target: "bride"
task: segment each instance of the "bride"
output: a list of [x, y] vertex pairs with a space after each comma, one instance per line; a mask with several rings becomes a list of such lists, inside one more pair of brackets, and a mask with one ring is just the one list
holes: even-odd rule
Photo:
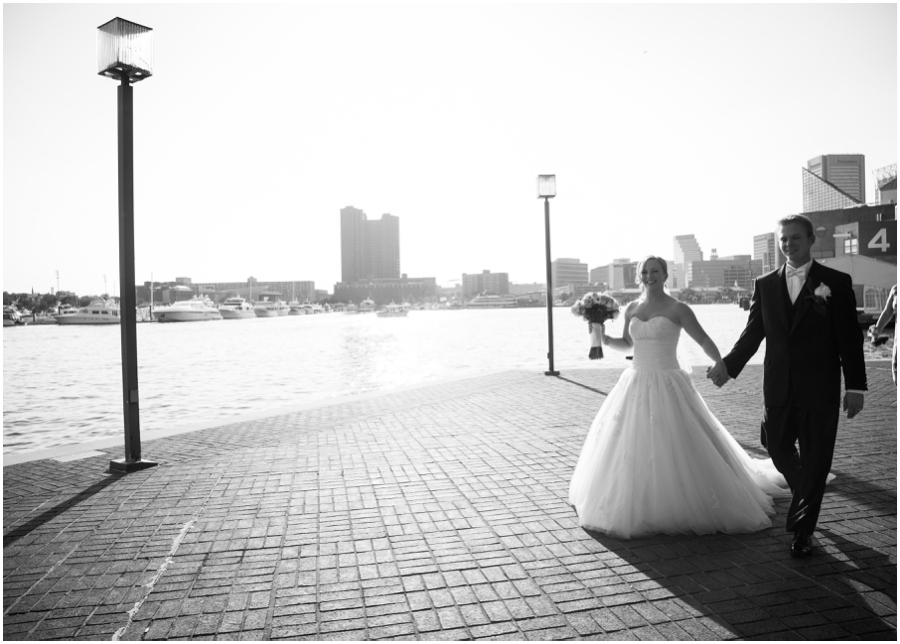
[[603, 344], [625, 352], [634, 347], [633, 365], [625, 370], [593, 420], [570, 483], [569, 500], [577, 512], [582, 527], [625, 538], [664, 533], [752, 532], [769, 527], [774, 510], [772, 496], [791, 495], [784, 479], [769, 461], [752, 459], [711, 413], [687, 374], [678, 364], [676, 349], [682, 328], [700, 345], [707, 356], [717, 364], [722, 361], [718, 349], [699, 324], [691, 308], [666, 294], [667, 266], [665, 260], [651, 255], [640, 262], [637, 276], [643, 292], [640, 299], [627, 305], [624, 315], [624, 334], [620, 339], [603, 335]]

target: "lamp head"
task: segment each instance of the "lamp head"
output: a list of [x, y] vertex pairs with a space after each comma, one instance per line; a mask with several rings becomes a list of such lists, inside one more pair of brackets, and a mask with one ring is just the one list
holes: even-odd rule
[[98, 27], [97, 38], [98, 74], [117, 80], [133, 83], [138, 82], [152, 75], [153, 51], [152, 29], [117, 17]]
[[556, 182], [555, 175], [538, 175], [537, 182], [538, 198], [552, 198], [556, 196]]

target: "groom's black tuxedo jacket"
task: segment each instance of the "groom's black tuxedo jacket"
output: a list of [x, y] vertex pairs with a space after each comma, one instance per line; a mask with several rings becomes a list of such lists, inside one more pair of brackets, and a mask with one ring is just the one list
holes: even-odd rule
[[[791, 302], [784, 274], [785, 266], [756, 280], [746, 327], [730, 353], [724, 359], [729, 375], [735, 378], [757, 350], [762, 340], [766, 339], [766, 354], [764, 360], [764, 400], [767, 407], [785, 406], [789, 398], [801, 408], [812, 409], [824, 405], [840, 405], [842, 369], [847, 390], [866, 390], [866, 378], [863, 351], [863, 336], [857, 320], [856, 304], [850, 276], [813, 261], [809, 269], [807, 280], [795, 303]], [[815, 301], [814, 291], [824, 283], [832, 293], [823, 303]]]

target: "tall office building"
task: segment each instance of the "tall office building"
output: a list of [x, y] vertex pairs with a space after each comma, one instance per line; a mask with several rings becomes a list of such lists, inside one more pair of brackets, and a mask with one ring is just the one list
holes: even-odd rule
[[675, 236], [673, 246], [673, 267], [670, 273], [670, 287], [674, 289], [682, 289], [690, 286], [687, 277], [690, 261], [703, 261], [703, 253], [694, 235], [685, 235]]
[[807, 164], [807, 170], [813, 174], [828, 182], [860, 203], [865, 203], [865, 160], [864, 155], [856, 154], [840, 154], [836, 155], [821, 155], [809, 160]]
[[865, 164], [863, 155], [822, 155], [809, 160], [806, 168], [802, 168], [803, 212], [816, 212], [846, 208], [865, 203]]
[[365, 214], [362, 210], [349, 206], [341, 209], [341, 249], [342, 283], [351, 283], [361, 280], [400, 277], [399, 226], [399, 218], [388, 214], [383, 215], [380, 220], [368, 220]]
[[754, 236], [754, 248], [753, 259], [761, 261], [762, 265], [761, 269], [763, 274], [770, 272], [780, 267], [785, 261], [784, 257], [779, 251], [776, 244], [775, 233], [771, 232]]

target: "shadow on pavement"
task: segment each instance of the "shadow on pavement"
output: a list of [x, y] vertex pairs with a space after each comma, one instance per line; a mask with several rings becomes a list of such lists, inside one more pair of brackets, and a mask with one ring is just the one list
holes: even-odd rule
[[589, 390], [605, 396], [609, 393], [595, 388], [568, 378], [566, 378], [560, 375], [557, 375], [556, 378], [570, 383]]
[[96, 494], [121, 478], [125, 474], [110, 473], [102, 480], [91, 485], [74, 496], [48, 509], [24, 523], [11, 529], [8, 533], [4, 534], [3, 541], [4, 548], [8, 547], [37, 528]]
[[799, 631], [822, 629], [826, 639], [896, 640], [896, 628], [890, 621], [896, 613], [896, 566], [889, 556], [823, 529], [816, 554], [809, 559], [797, 560], [789, 557], [786, 540], [783, 549], [761, 548], [742, 566], [733, 562], [742, 557], [748, 546], [740, 544], [741, 538], [749, 535], [679, 535], [623, 540], [586, 529], [586, 534], [636, 571], [629, 575], [629, 582], [635, 589], [653, 587], [686, 604], [699, 616], [715, 622], [714, 633], [721, 639], [744, 638], [795, 638]]

